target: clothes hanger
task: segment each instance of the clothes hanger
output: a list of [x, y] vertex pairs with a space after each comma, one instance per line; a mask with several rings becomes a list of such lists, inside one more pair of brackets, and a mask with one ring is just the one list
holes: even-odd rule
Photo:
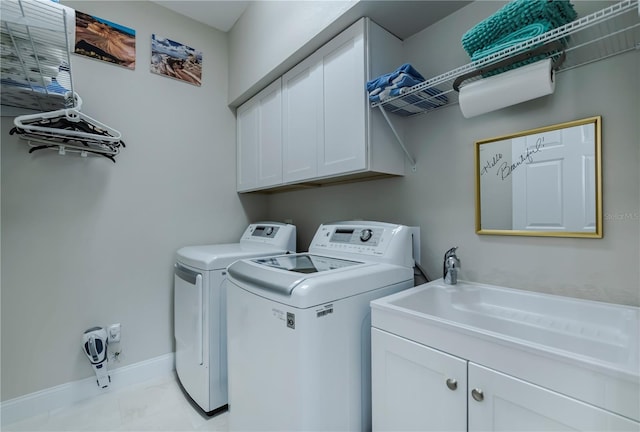
[[[74, 107], [36, 114], [19, 116], [14, 119], [15, 127], [11, 129], [10, 134], [16, 133], [32, 147], [28, 153], [42, 149], [58, 149], [60, 154], [65, 154], [67, 150], [73, 152], [79, 152], [83, 157], [90, 153], [102, 155], [115, 162], [114, 156], [118, 154], [120, 146], [125, 147], [125, 143], [121, 139], [120, 132], [96, 120], [81, 112], [82, 100], [78, 94], [73, 93]], [[70, 97], [70, 93], [65, 96]]]
[[125, 147], [125, 143], [122, 141], [115, 143], [110, 140], [106, 140], [84, 139], [66, 134], [59, 133], [62, 129], [56, 128], [56, 132], [48, 131], [39, 131], [31, 132], [15, 127], [10, 130], [10, 135], [17, 134], [24, 140], [43, 141], [49, 144], [53, 144], [57, 143], [64, 144], [70, 144], [88, 147], [94, 147], [99, 150], [106, 148], [116, 148], [121, 146]]
[[79, 121], [70, 121], [64, 117], [60, 117], [52, 119], [43, 119], [39, 121], [33, 123], [29, 123], [30, 125], [58, 129], [75, 130], [80, 132], [91, 133], [97, 133], [105, 136], [108, 132], [100, 130], [88, 123], [83, 120]]
[[[67, 108], [43, 113], [19, 116], [14, 119], [14, 126], [27, 134], [32, 133], [44, 133], [53, 136], [67, 137], [83, 139], [91, 141], [118, 143], [121, 139], [121, 133], [114, 129], [98, 121], [83, 113], [78, 108]], [[42, 122], [49, 120], [64, 120], [66, 125], [76, 124], [77, 125], [84, 121], [92, 132], [86, 132], [87, 128], [76, 126], [78, 130], [60, 129], [49, 126], [41, 126]]]
[[86, 157], [87, 153], [91, 153], [103, 156], [109, 159], [115, 163], [115, 158], [111, 155], [101, 152], [88, 149], [69, 149], [64, 145], [57, 144], [53, 145], [43, 145], [33, 146], [29, 149], [29, 153], [33, 153], [35, 151], [45, 149], [49, 149], [58, 150], [59, 154], [64, 155], [67, 151], [76, 152], [81, 154], [81, 156]]

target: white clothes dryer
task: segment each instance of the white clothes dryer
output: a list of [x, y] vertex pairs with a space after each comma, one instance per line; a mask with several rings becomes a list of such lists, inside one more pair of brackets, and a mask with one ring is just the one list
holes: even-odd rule
[[177, 251], [174, 272], [174, 326], [176, 369], [179, 381], [192, 400], [204, 411], [210, 415], [226, 409], [228, 396], [227, 383], [226, 314], [226, 267], [238, 259], [282, 254], [296, 251], [296, 226], [274, 222], [263, 222], [249, 225], [238, 243], [192, 246], [182, 248]]
[[414, 248], [419, 251], [419, 229], [386, 223], [356, 221], [320, 225], [307, 253], [275, 256], [237, 261], [228, 267], [227, 308], [229, 379], [229, 430], [294, 431], [354, 431], [371, 430], [370, 330], [370, 301], [413, 286]]

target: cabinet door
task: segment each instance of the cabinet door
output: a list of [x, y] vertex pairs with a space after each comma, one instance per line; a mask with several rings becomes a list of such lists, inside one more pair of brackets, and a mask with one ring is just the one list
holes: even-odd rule
[[318, 149], [324, 139], [324, 134], [322, 112], [323, 101], [322, 82], [322, 65], [317, 56], [312, 55], [283, 76], [283, 178], [285, 182], [293, 182], [317, 177], [317, 155]]
[[335, 175], [364, 170], [367, 166], [367, 126], [366, 121], [367, 99], [365, 89], [366, 77], [364, 20], [360, 20], [324, 46], [319, 50], [322, 60], [324, 99], [324, 142], [318, 149], [318, 176]]
[[237, 109], [237, 191], [243, 191], [280, 184], [282, 183], [282, 80], [278, 79]]
[[374, 431], [392, 430], [415, 431], [465, 431], [467, 427], [466, 393], [467, 387], [467, 361], [458, 358], [374, 328], [372, 332], [372, 407]]
[[258, 133], [258, 117], [259, 105], [256, 100], [250, 100], [238, 108], [236, 121], [237, 131], [237, 191], [244, 191], [257, 187], [257, 181]]
[[282, 83], [280, 78], [259, 94], [260, 100], [260, 107], [258, 117], [258, 137], [257, 160], [257, 187], [263, 187], [281, 184], [283, 178], [282, 165]]
[[470, 431], [620, 431], [638, 431], [640, 425], [628, 419], [543, 388], [470, 362], [468, 368], [469, 398], [468, 407]]

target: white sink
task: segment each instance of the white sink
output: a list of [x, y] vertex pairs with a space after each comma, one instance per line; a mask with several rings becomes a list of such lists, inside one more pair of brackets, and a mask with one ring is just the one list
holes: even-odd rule
[[[474, 359], [479, 364], [535, 382], [541, 382], [547, 387], [599, 406], [606, 406], [637, 420], [640, 416], [640, 308], [584, 300], [468, 282], [460, 281], [455, 286], [447, 285], [440, 279], [372, 302], [372, 326], [466, 359]], [[596, 384], [586, 385], [594, 379]]]
[[493, 334], [499, 337], [513, 338], [543, 346], [550, 350], [559, 350], [636, 371], [638, 370], [638, 310], [616, 305], [542, 294], [465, 282], [453, 286], [439, 283], [403, 292], [397, 298], [389, 300], [389, 304], [415, 313]]

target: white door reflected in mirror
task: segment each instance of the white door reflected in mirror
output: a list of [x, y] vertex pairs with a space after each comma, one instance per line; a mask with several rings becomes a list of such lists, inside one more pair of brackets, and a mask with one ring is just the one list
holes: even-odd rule
[[601, 117], [584, 119], [476, 142], [476, 233], [483, 234], [578, 237], [602, 238], [601, 177]]

